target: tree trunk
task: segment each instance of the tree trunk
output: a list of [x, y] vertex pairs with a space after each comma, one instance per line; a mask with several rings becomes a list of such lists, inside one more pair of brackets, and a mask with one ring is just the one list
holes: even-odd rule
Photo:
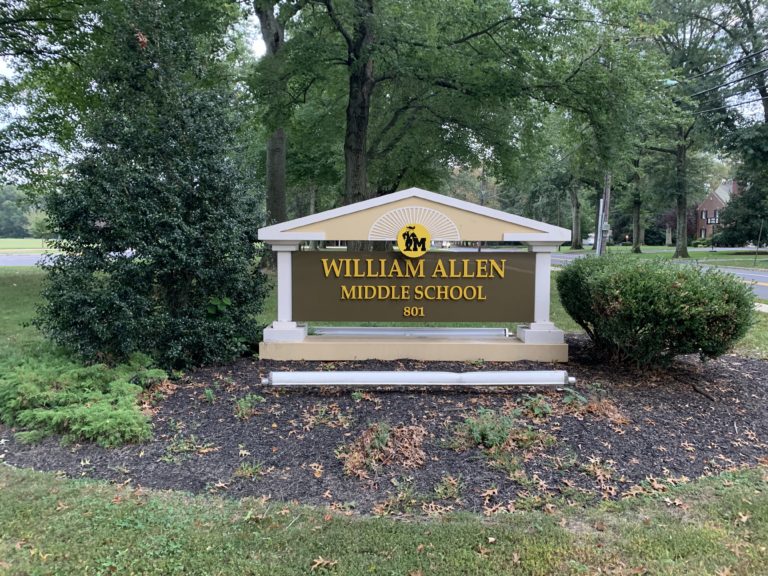
[[581, 207], [578, 195], [578, 190], [571, 185], [568, 190], [571, 207], [572, 227], [572, 233], [571, 248], [574, 250], [583, 249], [581, 227]]
[[595, 214], [594, 235], [592, 250], [597, 250], [598, 244], [598, 239], [601, 232], [599, 228], [600, 218], [600, 195], [598, 194], [596, 198]]
[[681, 130], [680, 142], [677, 146], [676, 157], [676, 245], [674, 258], [689, 258], [687, 246], [687, 148], [684, 137]]
[[271, 224], [287, 220], [286, 197], [286, 133], [282, 127], [277, 129], [270, 135], [267, 145], [267, 164], [266, 168], [267, 192], [267, 223]]
[[[266, 224], [272, 224], [287, 220], [286, 193], [286, 135], [283, 127], [277, 127], [268, 139], [266, 154], [266, 197]], [[282, 49], [284, 38], [284, 29], [282, 24], [275, 15], [276, 0], [253, 0], [253, 6], [260, 23], [261, 34], [266, 47], [267, 57], [273, 57]], [[267, 250], [262, 261], [262, 266], [266, 268], [272, 268], [276, 266], [276, 259], [273, 250]], [[268, 114], [274, 118], [281, 114], [280, 110], [269, 109]]]
[[641, 228], [640, 224], [641, 204], [641, 199], [636, 195], [633, 200], [632, 209], [632, 237], [633, 241], [632, 250], [633, 253], [641, 253]]
[[347, 105], [347, 128], [344, 137], [344, 160], [345, 164], [344, 181], [344, 196], [345, 204], [350, 204], [368, 199], [368, 161], [366, 152], [368, 144], [368, 126], [371, 110], [371, 95], [373, 91], [373, 60], [365, 62], [356, 62], [352, 66], [349, 77], [349, 101]]

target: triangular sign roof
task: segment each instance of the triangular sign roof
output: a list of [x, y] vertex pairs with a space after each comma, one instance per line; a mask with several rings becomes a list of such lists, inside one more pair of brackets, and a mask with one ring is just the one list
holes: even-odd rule
[[260, 240], [270, 243], [281, 243], [303, 241], [395, 240], [397, 233], [406, 225], [417, 223], [424, 225], [429, 231], [434, 241], [515, 241], [533, 244], [559, 244], [571, 240], [571, 232], [566, 229], [417, 188], [410, 188], [402, 191], [262, 228], [258, 234]]

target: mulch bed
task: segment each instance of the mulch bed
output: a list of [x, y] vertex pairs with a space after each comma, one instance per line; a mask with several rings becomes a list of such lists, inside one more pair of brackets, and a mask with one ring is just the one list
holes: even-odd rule
[[[455, 509], [491, 513], [539, 507], [546, 510], [569, 505], [660, 492], [693, 479], [741, 467], [768, 464], [768, 362], [731, 355], [704, 363], [693, 357], [681, 358], [666, 372], [649, 372], [605, 366], [590, 360], [588, 340], [571, 335], [569, 364], [424, 362], [278, 362], [243, 359], [229, 366], [195, 371], [176, 384], [162, 386], [148, 396], [153, 414], [154, 440], [145, 444], [107, 450], [87, 443], [63, 447], [55, 437], [30, 446], [16, 443], [11, 429], [0, 427], [0, 460], [13, 465], [157, 488], [226, 494], [232, 497], [261, 496], [363, 513], [390, 514], [438, 514]], [[330, 389], [272, 390], [259, 383], [270, 370], [445, 370], [449, 371], [563, 369], [578, 379], [573, 392], [516, 388], [490, 391], [460, 389], [361, 391]], [[506, 415], [516, 410], [514, 440], [495, 451], [472, 445], [461, 427], [467, 417], [477, 417], [482, 408]], [[364, 465], [352, 472], [349, 457], [360, 437], [371, 439], [382, 422], [389, 425], [393, 442], [388, 450], [357, 452]]]

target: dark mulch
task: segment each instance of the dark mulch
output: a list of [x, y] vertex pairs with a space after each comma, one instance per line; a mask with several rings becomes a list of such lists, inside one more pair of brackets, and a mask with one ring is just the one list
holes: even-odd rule
[[[674, 484], [734, 468], [768, 463], [768, 362], [731, 355], [705, 363], [690, 357], [680, 359], [669, 371], [654, 373], [604, 366], [590, 361], [586, 339], [571, 336], [571, 360], [568, 364], [423, 362], [273, 362], [244, 359], [226, 367], [198, 370], [179, 382], [175, 390], [158, 390], [154, 407], [154, 441], [110, 450], [91, 445], [61, 446], [55, 437], [29, 447], [16, 442], [10, 429], [0, 427], [0, 453], [8, 464], [152, 487], [227, 494], [234, 497], [261, 496], [363, 512], [440, 512], [448, 509], [492, 512], [533, 507], [546, 508], [664, 490]], [[357, 393], [333, 389], [271, 390], [262, 386], [259, 379], [271, 370], [440, 370], [459, 371], [564, 368], [577, 378], [576, 390], [590, 403], [572, 402], [573, 393], [542, 390], [397, 390]], [[388, 463], [368, 470], [367, 479], [345, 475], [337, 450], [358, 438], [371, 423], [425, 427], [424, 464], [413, 469]], [[517, 427], [540, 441], [505, 454], [507, 467], [494, 466], [493, 457], [476, 446], [463, 446], [457, 426], [482, 408], [506, 411], [522, 408]], [[236, 402], [249, 394], [259, 395], [252, 414], [236, 417]], [[551, 414], [534, 417], [531, 396], [540, 393], [553, 410]], [[212, 404], [204, 393], [207, 387], [215, 393]]]

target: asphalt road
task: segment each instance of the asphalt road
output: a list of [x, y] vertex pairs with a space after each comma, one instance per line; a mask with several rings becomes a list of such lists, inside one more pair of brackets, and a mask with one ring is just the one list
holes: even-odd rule
[[[752, 287], [757, 297], [763, 300], [768, 300], [768, 270], [755, 270], [725, 267], [721, 269], [737, 276], [746, 282], [752, 283]], [[0, 254], [0, 267], [5, 266], [33, 266], [44, 256], [40, 254]], [[554, 265], [559, 266], [566, 264], [570, 261], [584, 256], [584, 253], [554, 252], [552, 260]], [[695, 249], [689, 249], [692, 253], [693, 259], [695, 259]], [[732, 252], [735, 249], [727, 249]]]

